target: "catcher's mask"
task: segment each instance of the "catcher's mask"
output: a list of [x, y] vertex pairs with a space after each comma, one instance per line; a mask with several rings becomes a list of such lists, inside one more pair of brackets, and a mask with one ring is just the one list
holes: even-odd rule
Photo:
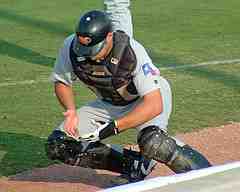
[[112, 31], [112, 26], [110, 20], [106, 14], [102, 11], [94, 10], [95, 11], [90, 11], [83, 15], [80, 19], [76, 27], [76, 34], [73, 41], [73, 50], [78, 56], [87, 57], [92, 57], [97, 55], [104, 46], [105, 42], [105, 39], [108, 33]]

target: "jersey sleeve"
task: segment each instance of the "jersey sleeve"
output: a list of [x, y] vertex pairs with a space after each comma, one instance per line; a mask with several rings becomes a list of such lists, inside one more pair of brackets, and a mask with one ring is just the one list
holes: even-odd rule
[[65, 83], [63, 84], [71, 85], [72, 83], [73, 75], [73, 71], [69, 55], [69, 51], [72, 39], [71, 37], [65, 40], [62, 46], [59, 50], [58, 55], [56, 59], [53, 71], [51, 75], [51, 79], [54, 83], [55, 82], [59, 81]]
[[143, 96], [149, 93], [150, 92], [160, 88], [160, 72], [158, 68], [152, 63], [152, 61], [145, 50], [141, 45], [137, 45], [139, 46], [135, 47], [135, 51], [137, 59], [137, 65], [136, 69], [134, 73], [134, 83], [137, 90], [140, 96]]

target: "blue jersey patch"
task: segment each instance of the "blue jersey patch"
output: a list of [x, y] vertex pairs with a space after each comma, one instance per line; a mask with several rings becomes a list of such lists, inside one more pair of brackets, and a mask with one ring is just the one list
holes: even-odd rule
[[149, 63], [145, 63], [142, 67], [143, 72], [146, 77], [148, 74], [155, 75], [159, 75], [159, 71], [157, 70], [152, 69]]

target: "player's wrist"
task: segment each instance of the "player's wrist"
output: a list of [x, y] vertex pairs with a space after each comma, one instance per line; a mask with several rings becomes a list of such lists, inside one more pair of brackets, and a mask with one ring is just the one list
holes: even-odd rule
[[64, 113], [65, 116], [73, 116], [77, 115], [77, 113], [76, 109], [72, 109], [74, 108], [70, 109], [67, 109]]
[[113, 121], [116, 129], [117, 129], [118, 133], [119, 133], [118, 121], [116, 120]]
[[111, 121], [104, 129], [100, 130], [99, 135], [100, 140], [104, 139], [111, 136], [116, 135], [120, 132], [118, 128], [117, 127], [117, 121], [113, 120], [115, 121]]
[[74, 108], [68, 108], [67, 107], [66, 112], [70, 112], [75, 113], [76, 111], [76, 109]]

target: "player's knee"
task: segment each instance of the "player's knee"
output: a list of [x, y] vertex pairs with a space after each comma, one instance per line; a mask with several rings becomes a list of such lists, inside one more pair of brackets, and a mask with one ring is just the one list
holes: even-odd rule
[[154, 159], [160, 162], [165, 164], [176, 173], [180, 173], [192, 170], [204, 168], [211, 166], [207, 159], [201, 154], [187, 145], [183, 146], [178, 146], [173, 138], [170, 137], [156, 126], [149, 126], [141, 131], [138, 138], [138, 143], [141, 150], [144, 156], [150, 159]]
[[154, 126], [149, 126], [142, 130], [139, 134], [138, 139], [138, 143], [141, 151], [143, 155], [147, 158], [156, 160], [163, 163], [166, 163], [170, 161], [177, 147], [176, 141], [170, 137], [159, 128], [160, 127]]

